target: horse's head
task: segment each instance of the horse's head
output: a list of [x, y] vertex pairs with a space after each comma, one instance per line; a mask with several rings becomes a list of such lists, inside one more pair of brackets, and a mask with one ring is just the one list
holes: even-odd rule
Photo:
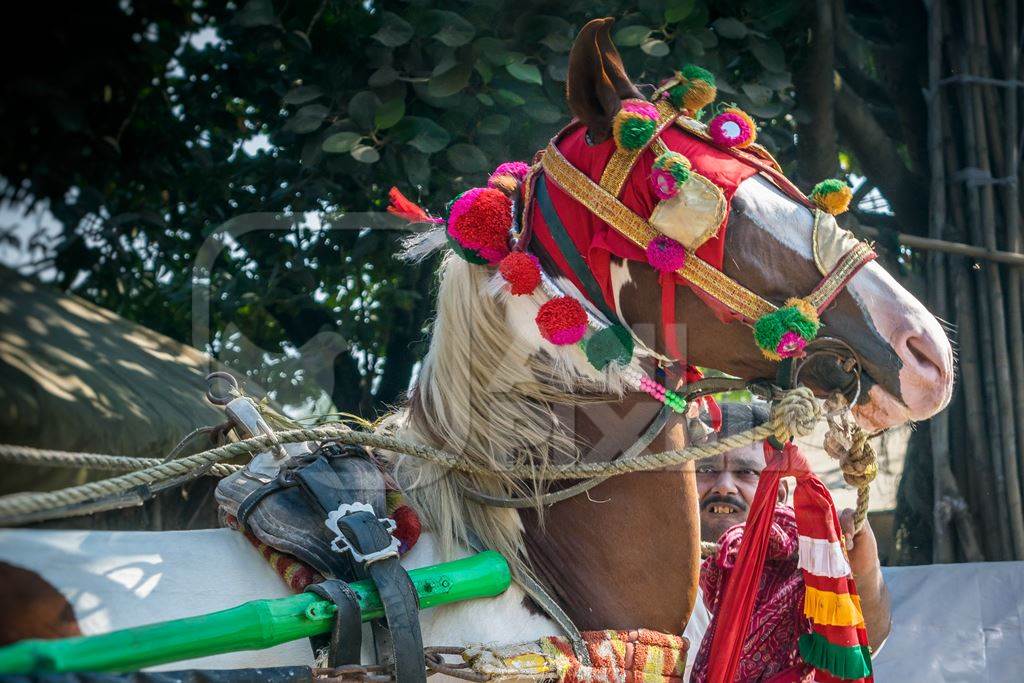
[[[821, 335], [845, 342], [860, 364], [862, 383], [854, 413], [865, 427], [878, 429], [932, 416], [949, 402], [953, 381], [953, 351], [937, 319], [876, 262], [860, 267], [820, 315]], [[745, 288], [780, 307], [789, 297], [804, 297], [817, 286], [856, 241], [828, 213], [816, 212], [779, 188], [786, 184], [763, 170], [743, 171], [737, 157], [705, 141], [700, 142], [711, 167], [694, 167], [727, 192], [729, 213], [718, 249], [722, 272]], [[611, 294], [617, 313], [638, 338], [657, 353], [750, 379], [775, 377], [777, 366], [753, 344], [750, 326], [736, 322], [736, 316], [710, 303], [705, 293], [678, 278], [671, 296], [666, 294], [664, 276], [644, 260], [619, 253], [608, 241], [602, 221], [564, 196], [557, 187], [549, 187], [563, 223], [572, 224], [573, 239], [580, 246], [578, 224], [589, 221], [597, 228], [583, 235], [597, 239], [580, 250], [592, 270], [603, 262], [604, 291]], [[632, 83], [609, 36], [612, 19], [592, 20], [578, 35], [570, 57], [567, 89], [569, 106], [579, 122], [555, 141], [569, 163], [598, 181], [617, 147], [612, 132], [624, 99], [642, 99], [641, 90]], [[649, 181], [655, 154], [648, 148], [636, 159], [618, 197], [640, 216], [650, 215], [659, 202]], [[812, 356], [799, 378], [823, 394], [852, 385], [851, 366], [835, 356]], [[668, 149], [691, 154], [695, 138], [671, 124], [658, 133]], [[665, 332], [671, 322], [678, 335]]]

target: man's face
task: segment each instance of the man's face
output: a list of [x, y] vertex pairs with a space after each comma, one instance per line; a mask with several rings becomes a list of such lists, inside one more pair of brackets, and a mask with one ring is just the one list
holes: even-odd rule
[[756, 443], [745, 447], [732, 450], [714, 457], [698, 461], [696, 468], [696, 479], [700, 505], [701, 536], [703, 541], [716, 542], [729, 527], [746, 521], [749, 508], [753, 501], [761, 472], [765, 466], [762, 444]]

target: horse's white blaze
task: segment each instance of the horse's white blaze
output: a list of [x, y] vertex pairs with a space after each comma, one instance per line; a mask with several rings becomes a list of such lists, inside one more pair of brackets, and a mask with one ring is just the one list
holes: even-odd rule
[[[292, 594], [263, 558], [238, 532], [226, 529], [194, 531], [142, 532], [9, 530], [0, 531], [0, 560], [35, 572], [62, 593], [74, 610], [82, 631], [88, 635], [226, 609], [254, 599], [282, 598]], [[557, 627], [546, 618], [531, 614], [523, 605], [523, 592], [515, 585], [499, 597], [438, 607], [422, 612], [423, 641], [427, 645], [460, 645], [521, 642], [559, 633]], [[305, 638], [261, 651], [233, 653], [153, 667], [163, 670], [191, 668], [248, 668], [312, 664], [312, 650]], [[433, 537], [426, 533], [402, 562], [408, 569], [439, 563]], [[364, 663], [373, 661], [372, 638], [367, 629], [364, 635]]]
[[[951, 399], [953, 384], [953, 355], [952, 348], [937, 319], [909, 292], [875, 261], [860, 269], [846, 287], [863, 312], [866, 319], [892, 348], [903, 364], [899, 374], [900, 394], [897, 398], [876, 384], [868, 393], [868, 401], [855, 410], [856, 418], [868, 429], [879, 429], [901, 424], [910, 419], [924, 419], [943, 409]], [[748, 204], [748, 217], [774, 240], [804, 259], [813, 260], [813, 214], [786, 196], [758, 174], [746, 180], [737, 188], [736, 197]], [[857, 340], [848, 340], [855, 348]]]
[[[744, 202], [749, 207], [746, 215], [763, 231], [773, 239], [794, 252], [799, 257], [808, 260], [813, 259], [812, 243], [813, 227], [813, 215], [807, 208], [797, 203], [785, 195], [761, 175], [754, 175], [741, 183], [733, 197]], [[777, 268], [783, 264], [773, 264]]]

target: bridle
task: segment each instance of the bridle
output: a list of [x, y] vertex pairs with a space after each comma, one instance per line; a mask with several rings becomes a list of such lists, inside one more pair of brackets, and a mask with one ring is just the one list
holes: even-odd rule
[[[631, 150], [617, 149], [597, 182], [569, 162], [556, 145], [559, 139], [557, 135], [544, 151], [540, 163], [534, 167], [525, 184], [524, 205], [528, 209], [534, 194], [546, 191], [538, 186], [546, 178], [570, 197], [637, 247], [644, 249], [661, 234], [649, 221], [633, 211], [620, 200], [619, 194], [645, 148]], [[705, 296], [729, 311], [735, 319], [751, 327], [760, 319], [779, 310], [779, 306], [749, 289], [699, 257], [694, 250], [688, 250], [684, 265], [673, 273]], [[658, 130], [648, 145], [656, 155], [669, 151], [659, 134], [672, 125], [758, 169], [760, 173], [790, 197], [816, 211], [814, 205], [787, 179], [767, 152], [758, 148], [756, 154], [715, 144], [697, 121], [684, 116], [666, 100], [660, 100], [655, 104], [659, 114]], [[857, 241], [836, 263], [811, 292], [802, 298], [820, 315], [862, 267], [875, 258], [875, 252], [869, 243]], [[674, 325], [674, 304], [670, 312], [663, 303], [663, 323], [667, 330]], [[666, 333], [669, 342], [674, 338]]]

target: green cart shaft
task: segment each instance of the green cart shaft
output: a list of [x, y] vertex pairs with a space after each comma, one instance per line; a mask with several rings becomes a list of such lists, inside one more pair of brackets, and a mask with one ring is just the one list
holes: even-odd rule
[[[310, 592], [279, 599], [254, 600], [232, 608], [213, 613], [120, 630], [106, 634], [53, 640], [27, 640], [0, 649], [0, 674], [20, 674], [50, 672], [125, 672], [165, 663], [236, 651], [261, 649], [329, 631], [336, 606]], [[496, 596], [504, 592], [512, 582], [508, 564], [498, 552], [486, 551], [457, 561], [411, 570], [409, 574], [417, 591], [421, 609], [470, 599]], [[372, 580], [349, 584], [358, 595], [364, 622], [384, 616], [382, 604]]]

